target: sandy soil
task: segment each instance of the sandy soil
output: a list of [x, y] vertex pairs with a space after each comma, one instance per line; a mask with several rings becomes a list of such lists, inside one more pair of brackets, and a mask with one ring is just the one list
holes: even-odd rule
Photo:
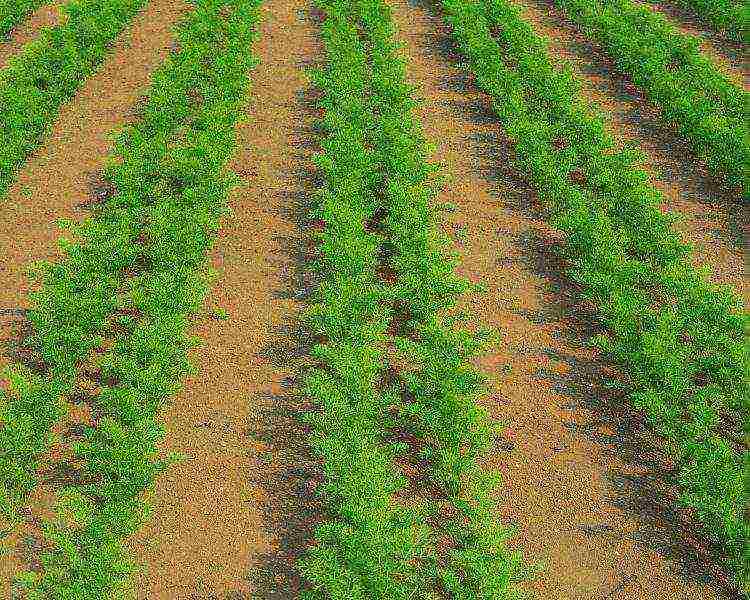
[[0, 38], [0, 68], [6, 66], [9, 58], [18, 54], [24, 45], [37, 38], [43, 27], [51, 27], [57, 25], [60, 21], [59, 7], [67, 2], [65, 0], [52, 0], [39, 8], [10, 32], [8, 39], [4, 39]]
[[[63, 106], [49, 138], [25, 164], [9, 194], [0, 200], [0, 275], [4, 283], [0, 288], [0, 369], [9, 363], [10, 343], [15, 337], [24, 309], [28, 307], [29, 282], [24, 271], [31, 261], [43, 259], [52, 260], [59, 256], [55, 241], [61, 236], [55, 220], [62, 218], [83, 219], [87, 213], [83, 206], [89, 198], [91, 174], [102, 168], [110, 146], [110, 133], [127, 122], [129, 111], [142, 95], [152, 73], [167, 55], [172, 36], [171, 28], [190, 7], [186, 1], [153, 0], [149, 6], [117, 40], [110, 56], [95, 75], [87, 81], [72, 100]], [[19, 532], [23, 540], [9, 560], [0, 561], [0, 596], [9, 598], [9, 579], [25, 558], [32, 559], [34, 539]], [[49, 490], [39, 490], [40, 504], [32, 503], [34, 514], [44, 513], [42, 504], [49, 504]]]
[[674, 489], [669, 483], [669, 464], [640, 422], [627, 410], [625, 401], [602, 385], [613, 372], [585, 344], [593, 332], [590, 318], [574, 302], [552, 250], [557, 234], [545, 225], [543, 212], [535, 196], [509, 164], [512, 152], [485, 98], [471, 87], [434, 5], [393, 0], [396, 20], [406, 44], [410, 75], [428, 101], [420, 111], [427, 136], [438, 145], [435, 155], [453, 179], [442, 199], [459, 205], [448, 223], [463, 259], [462, 271], [472, 279], [486, 283], [490, 293], [467, 299], [466, 306], [479, 322], [499, 328], [504, 343], [480, 362], [492, 379], [493, 393], [486, 404], [494, 416], [509, 423], [506, 436], [489, 462], [501, 469], [507, 479], [499, 494], [499, 517], [520, 527], [511, 545], [523, 549], [531, 560], [547, 560], [547, 569], [528, 587], [538, 598], [594, 600], [613, 598], [651, 599], [655, 588], [664, 596], [681, 600], [731, 598], [731, 593], [719, 582], [723, 573], [687, 544], [690, 527], [680, 523], [686, 516], [672, 513]]
[[[543, 207], [509, 162], [512, 152], [485, 98], [471, 87], [431, 0], [391, 0], [409, 61], [409, 74], [428, 101], [419, 111], [428, 138], [437, 144], [435, 155], [452, 179], [441, 199], [459, 207], [445, 222], [463, 259], [462, 272], [490, 290], [466, 299], [466, 307], [479, 322], [497, 327], [504, 343], [480, 361], [493, 383], [488, 409], [509, 424], [507, 433], [488, 463], [501, 469], [507, 479], [498, 493], [498, 517], [520, 527], [511, 544], [524, 550], [530, 560], [546, 560], [549, 566], [528, 588], [543, 600], [653, 599], [653, 590], [676, 600], [735, 598], [721, 582], [725, 574], [690, 541], [691, 516], [675, 511], [669, 461], [621, 397], [603, 385], [617, 373], [586, 347], [594, 321], [575, 302], [554, 254], [557, 233], [546, 226]], [[238, 152], [230, 165], [246, 182], [229, 198], [234, 215], [225, 221], [210, 261], [221, 273], [193, 332], [203, 340], [193, 357], [199, 372], [161, 415], [167, 431], [164, 449], [187, 454], [187, 459], [161, 476], [152, 495], [154, 515], [128, 545], [147, 571], [136, 581], [140, 600], [289, 600], [300, 588], [292, 563], [310, 541], [310, 529], [321, 516], [312, 489], [320, 474], [296, 417], [305, 407], [293, 388], [308, 358], [309, 343], [298, 322], [313, 280], [304, 265], [311, 257], [304, 213], [318, 184], [310, 156], [317, 148], [313, 93], [301, 70], [322, 60], [317, 20], [308, 3], [267, 0], [255, 53], [261, 61], [253, 72], [247, 122], [238, 126]], [[62, 111], [50, 140], [27, 163], [7, 199], [0, 201], [0, 275], [0, 335], [7, 341], [27, 304], [28, 282], [22, 270], [31, 260], [56, 257], [57, 218], [83, 218], [92, 173], [101, 168], [110, 145], [109, 132], [129, 120], [151, 74], [168, 52], [172, 25], [187, 9], [187, 2], [154, 1], [117, 43], [113, 55]], [[628, 93], [596, 49], [580, 40], [542, 0], [526, 0], [530, 17], [541, 31], [553, 35], [556, 54], [571, 61], [586, 80], [586, 95], [613, 112], [610, 122], [614, 133], [644, 146], [655, 183], [665, 192], [670, 207], [685, 211], [685, 235], [698, 245], [698, 260], [710, 267], [715, 278], [749, 291], [742, 270], [740, 243], [748, 227], [748, 215], [693, 164], [688, 148], [662, 127], [639, 96]], [[0, 595], [7, 597], [9, 575], [35, 551], [34, 540], [19, 530], [12, 540], [18, 546], [10, 561], [0, 562]], [[40, 515], [47, 490], [41, 489], [34, 512]], [[226, 321], [214, 316], [218, 309], [228, 312]]]
[[139, 598], [151, 600], [199, 600], [255, 597], [291, 598], [298, 583], [292, 571], [292, 554], [304, 547], [306, 513], [315, 505], [306, 495], [305, 437], [293, 418], [300, 401], [290, 393], [301, 351], [297, 326], [301, 295], [297, 289], [299, 252], [304, 246], [298, 218], [312, 185], [308, 176], [314, 136], [303, 70], [319, 53], [317, 28], [305, 12], [307, 4], [282, 0], [270, 0], [263, 5], [264, 19], [255, 51], [261, 62], [253, 73], [248, 122], [237, 129], [239, 152], [230, 165], [247, 181], [230, 199], [234, 216], [225, 222], [213, 254], [213, 265], [222, 271], [210, 298], [210, 307], [226, 309], [228, 320], [200, 319], [194, 331], [204, 341], [194, 358], [200, 374], [190, 380], [163, 417], [167, 427], [166, 448], [188, 454], [188, 460], [165, 473], [157, 483], [154, 498], [155, 513], [146, 527], [132, 542], [132, 549], [150, 571], [139, 583]]

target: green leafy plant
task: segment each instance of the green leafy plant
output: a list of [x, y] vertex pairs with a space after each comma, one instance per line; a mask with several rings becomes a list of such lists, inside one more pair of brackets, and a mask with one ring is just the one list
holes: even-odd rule
[[687, 7], [720, 30], [728, 33], [735, 39], [741, 41], [745, 44], [750, 44], [750, 4], [742, 0], [677, 0], [678, 3]]
[[[60, 8], [63, 18], [60, 24], [42, 30], [39, 38], [26, 45], [18, 56], [11, 57], [7, 66], [0, 71], [0, 197], [5, 195], [21, 164], [44, 139], [61, 105], [72, 98], [75, 92], [105, 58], [108, 46], [145, 4], [147, 0], [71, 0]], [[17, 0], [0, 0], [0, 33], [42, 3], [37, 1]]]
[[406, 487], [407, 481], [394, 465], [395, 448], [386, 441], [386, 409], [394, 399], [378, 389], [385, 366], [385, 332], [390, 320], [386, 291], [376, 277], [380, 237], [364, 228], [376, 208], [371, 192], [375, 165], [372, 151], [365, 147], [367, 129], [372, 126], [365, 99], [367, 94], [365, 57], [345, 5], [319, 2], [327, 17], [321, 28], [328, 56], [326, 68], [311, 72], [311, 78], [324, 93], [319, 105], [326, 111], [321, 122], [327, 134], [316, 162], [326, 178], [311, 216], [327, 224], [319, 236], [320, 258], [314, 266], [324, 276], [305, 318], [308, 328], [323, 341], [312, 352], [321, 365], [308, 373], [302, 391], [315, 402], [317, 408], [306, 415], [313, 449], [322, 457], [326, 479], [318, 490], [329, 508], [330, 519], [315, 530], [315, 543], [297, 564], [309, 587], [301, 596], [312, 599], [387, 598], [432, 598], [430, 580], [435, 580], [431, 529], [426, 521], [424, 505], [408, 508], [395, 501], [395, 495]]
[[604, 353], [624, 366], [631, 400], [649, 419], [678, 459], [682, 488], [681, 505], [696, 509], [707, 537], [723, 543], [743, 585], [747, 585], [750, 550], [750, 525], [744, 518], [748, 491], [743, 482], [743, 464], [747, 463], [750, 428], [747, 368], [750, 346], [747, 334], [750, 320], [736, 295], [729, 288], [709, 284], [706, 273], [692, 267], [689, 248], [672, 228], [673, 217], [660, 212], [661, 197], [636, 165], [638, 153], [629, 148], [619, 149], [604, 131], [603, 119], [583, 104], [570, 70], [553, 68], [544, 42], [520, 16], [520, 8], [507, 0], [480, 2], [445, 0], [443, 5], [457, 41], [470, 60], [479, 86], [491, 96], [493, 107], [516, 147], [516, 163], [551, 209], [553, 224], [567, 234], [563, 252], [570, 262], [569, 275], [580, 287], [581, 297], [593, 302], [608, 333], [595, 340]]
[[[71, 237], [60, 241], [63, 257], [58, 263], [40, 262], [34, 271], [41, 288], [32, 295], [33, 308], [28, 315], [34, 330], [28, 342], [41, 358], [45, 373], [33, 377], [16, 368], [10, 395], [3, 397], [0, 433], [0, 458], [3, 508], [14, 509], [36, 484], [35, 467], [50, 443], [49, 427], [59, 419], [70, 396], [93, 384], [97, 393], [86, 395], [93, 421], [84, 425], [82, 438], [69, 444], [77, 469], [77, 481], [61, 490], [57, 519], [45, 521], [45, 534], [52, 549], [41, 553], [42, 572], [18, 574], [18, 582], [32, 599], [126, 597], [134, 567], [122, 544], [150, 514], [144, 495], [159, 474], [181, 456], [161, 456], [156, 447], [164, 432], [156, 420], [159, 409], [179, 390], [185, 374], [195, 372], [186, 355], [198, 340], [187, 333], [191, 317], [200, 311], [214, 273], [207, 264], [207, 253], [215, 238], [220, 217], [227, 213], [226, 196], [236, 181], [224, 169], [235, 145], [235, 125], [246, 100], [249, 72], [256, 63], [250, 52], [259, 15], [257, 0], [199, 0], [178, 31], [182, 51], [169, 58], [153, 79], [144, 118], [120, 133], [105, 174], [115, 190], [81, 223], [65, 223]], [[110, 30], [125, 17], [129, 4], [109, 3]], [[85, 23], [95, 24], [102, 13], [91, 11]], [[76, 3], [70, 11], [86, 9], [86, 3]]]
[[[705, 160], [710, 169], [719, 173], [732, 185], [739, 188], [746, 202], [750, 201], [750, 94], [724, 76], [700, 51], [698, 38], [682, 34], [661, 15], [630, 0], [556, 0], [557, 4], [610, 54], [618, 69], [629, 76], [635, 85], [643, 89], [648, 99], [660, 107], [663, 119], [678, 130], [692, 145], [697, 155]], [[744, 19], [750, 18], [750, 5], [744, 3]]]
[[44, 3], [44, 0], [0, 0], [0, 39], [5, 38], [11, 32], [14, 27]]
[[[319, 488], [331, 511], [331, 519], [316, 530], [316, 543], [298, 564], [310, 587], [306, 598], [437, 598], [449, 593], [462, 598], [501, 599], [518, 595], [513, 583], [525, 575], [519, 556], [506, 550], [504, 543], [510, 532], [496, 522], [488, 495], [498, 478], [475, 467], [477, 455], [487, 448], [494, 428], [474, 402], [483, 389], [481, 377], [467, 363], [486, 339], [451, 329], [454, 322], [437, 315], [452, 307], [460, 294], [475, 287], [454, 274], [455, 258], [447, 252], [448, 240], [438, 234], [431, 201], [440, 179], [425, 159], [428, 149], [410, 112], [415, 104], [405, 77], [388, 10], [383, 2], [324, 0], [318, 3], [327, 15], [322, 31], [328, 52], [328, 68], [313, 73], [313, 79], [324, 93], [322, 124], [327, 134], [317, 162], [327, 180], [312, 216], [326, 225], [318, 236], [321, 258], [315, 266], [324, 277], [305, 322], [321, 341], [313, 354], [323, 365], [310, 373], [304, 392], [316, 401], [318, 409], [307, 415], [314, 445], [324, 460], [326, 482]], [[410, 443], [392, 437], [407, 426], [426, 442], [416, 454], [428, 464], [425, 474], [445, 491], [442, 502], [409, 497], [406, 479], [392, 461], [408, 458], [416, 452]], [[383, 349], [395, 341], [415, 369], [401, 374], [396, 388], [379, 383], [392, 359]], [[390, 327], [403, 316], [418, 339], [394, 337]], [[451, 503], [457, 516], [445, 523], [438, 513]]]

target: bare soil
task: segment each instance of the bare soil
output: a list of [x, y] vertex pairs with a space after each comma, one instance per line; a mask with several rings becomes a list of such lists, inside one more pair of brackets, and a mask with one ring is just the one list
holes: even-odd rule
[[263, 20], [254, 53], [261, 61], [252, 74], [247, 122], [238, 127], [238, 152], [230, 165], [246, 182], [229, 199], [234, 215], [224, 222], [211, 262], [221, 273], [210, 296], [209, 309], [226, 309], [228, 320], [200, 317], [193, 332], [203, 341], [193, 358], [200, 374], [187, 380], [183, 391], [162, 415], [167, 431], [165, 449], [185, 453], [189, 458], [159, 477], [153, 498], [154, 516], [130, 544], [133, 552], [149, 570], [138, 582], [139, 598], [151, 600], [195, 600], [257, 598], [294, 598], [299, 583], [293, 569], [294, 556], [305, 548], [315, 503], [307, 487], [316, 463], [308, 458], [304, 440], [306, 436], [294, 416], [304, 408], [292, 393], [297, 370], [306, 352], [298, 323], [305, 291], [300, 269], [306, 244], [300, 222], [313, 189], [311, 155], [315, 148], [308, 86], [303, 71], [319, 54], [318, 29], [302, 4], [285, 0], [270, 0], [262, 6]]
[[[137, 104], [153, 72], [167, 55], [172, 37], [172, 27], [190, 8], [186, 1], [153, 0], [147, 9], [136, 17], [127, 31], [120, 35], [109, 56], [95, 75], [86, 81], [74, 98], [63, 106], [48, 139], [25, 164], [7, 196], [0, 199], [0, 275], [4, 284], [0, 287], [0, 369], [11, 362], [19, 333], [23, 331], [31, 286], [25, 270], [33, 260], [57, 260], [60, 256], [56, 243], [61, 234], [55, 221], [62, 218], [80, 220], [88, 214], [84, 207], [91, 201], [91, 181], [104, 166], [110, 147], [110, 133], [127, 122], [129, 109]], [[35, 518], [49, 513], [55, 485], [40, 487], [32, 500], [28, 527], [20, 528], [8, 539], [11, 555], [0, 560], [0, 597], [10, 598], [10, 579], [20, 568], [35, 564], [39, 548]]]
[[461, 270], [469, 278], [487, 285], [490, 292], [467, 298], [465, 306], [478, 323], [497, 327], [503, 339], [501, 345], [479, 362], [491, 380], [492, 392], [485, 405], [493, 416], [507, 423], [506, 434], [487, 464], [501, 469], [505, 480], [498, 493], [498, 518], [519, 528], [509, 544], [524, 551], [530, 561], [545, 560], [548, 567], [527, 588], [535, 597], [559, 600], [652, 599], [655, 588], [666, 597], [683, 600], [734, 598], [724, 573], [692, 539], [690, 515], [674, 510], [673, 466], [624, 399], [603, 385], [617, 375], [616, 369], [605, 364], [586, 344], [595, 331], [592, 315], [576, 302], [554, 251], [561, 235], [545, 224], [545, 214], [536, 196], [510, 164], [513, 152], [485, 97], [471, 86], [435, 3], [392, 0], [400, 36], [406, 43], [410, 77], [427, 100], [419, 111], [428, 138], [438, 145], [434, 155], [452, 178], [441, 199], [459, 206], [446, 224], [463, 259]]

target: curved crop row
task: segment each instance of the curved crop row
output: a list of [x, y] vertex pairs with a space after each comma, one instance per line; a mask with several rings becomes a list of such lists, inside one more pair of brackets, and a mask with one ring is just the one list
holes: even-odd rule
[[600, 43], [614, 61], [618, 69], [629, 76], [635, 85], [644, 90], [648, 99], [659, 106], [663, 119], [678, 130], [692, 145], [697, 155], [733, 186], [737, 186], [746, 201], [750, 201], [750, 94], [728, 80], [700, 51], [698, 38], [679, 33], [664, 16], [628, 0], [554, 0], [586, 33]]
[[677, 0], [678, 3], [689, 8], [698, 15], [715, 26], [719, 30], [726, 31], [736, 39], [750, 45], [750, 4], [745, 0]]
[[492, 447], [500, 424], [494, 423], [476, 402], [487, 395], [486, 378], [470, 361], [487, 347], [487, 331], [469, 332], [452, 313], [464, 292], [479, 289], [455, 273], [458, 262], [449, 238], [442, 232], [434, 202], [437, 192], [436, 167], [428, 162], [428, 148], [418, 120], [411, 114], [415, 104], [412, 87], [406, 84], [405, 61], [400, 55], [389, 7], [381, 0], [354, 0], [371, 64], [372, 93], [371, 102], [375, 121], [371, 136], [380, 171], [375, 189], [381, 201], [380, 226], [384, 234], [386, 263], [395, 276], [392, 292], [396, 308], [398, 364], [409, 365], [397, 370], [400, 394], [405, 400], [398, 413], [399, 426], [416, 437], [425, 472], [421, 474], [440, 493], [436, 502], [445, 522], [441, 523], [444, 561], [440, 576], [445, 590], [451, 597], [489, 599], [518, 597], [520, 593], [513, 584], [527, 578], [530, 571], [522, 563], [521, 553], [508, 551], [505, 541], [513, 532], [499, 523], [490, 494], [500, 481], [500, 473], [482, 469], [476, 461]]
[[[156, 413], [179, 389], [182, 377], [192, 369], [186, 354], [198, 341], [187, 333], [191, 316], [201, 308], [211, 276], [206, 257], [218, 229], [220, 217], [228, 212], [225, 196], [238, 179], [225, 170], [235, 144], [235, 126], [246, 103], [250, 71], [256, 62], [250, 53], [258, 17], [258, 0], [196, 0], [196, 8], [178, 32], [180, 50], [155, 74], [141, 121], [121, 132], [105, 174], [113, 186], [89, 219], [69, 227], [75, 238], [63, 242], [64, 258], [56, 264], [44, 263], [37, 269], [43, 287], [33, 295], [31, 347], [40, 355], [45, 372], [34, 375], [15, 369], [15, 386], [4, 399], [5, 412], [0, 420], [0, 456], [5, 463], [17, 456], [19, 441], [38, 449], [48, 432], [25, 430], [14, 417], [31, 407], [45, 415], [74, 402], [88, 408], [91, 415], [57, 441], [70, 477], [58, 496], [57, 518], [44, 522], [47, 549], [41, 554], [42, 572], [25, 572], [16, 579], [31, 599], [84, 598], [93, 600], [125, 596], [134, 567], [121, 542], [138, 529], [150, 510], [142, 495], [175, 457], [161, 458], [156, 446], [164, 434]], [[40, 403], [39, 390], [45, 390], [46, 400]], [[18, 488], [11, 496], [22, 501]]]
[[469, 58], [479, 86], [487, 92], [514, 145], [520, 171], [527, 173], [542, 200], [549, 203], [555, 225], [568, 234], [563, 246], [571, 277], [580, 287], [582, 297], [592, 301], [609, 333], [596, 339], [598, 346], [626, 368], [630, 397], [669, 442], [678, 459], [683, 505], [695, 509], [708, 537], [724, 544], [746, 582], [750, 526], [743, 518], [748, 496], [743, 470], [749, 464], [750, 402], [747, 374], [750, 345], [747, 334], [750, 319], [732, 290], [708, 283], [706, 273], [694, 270], [689, 261], [690, 249], [670, 227], [671, 217], [660, 212], [661, 196], [648, 182], [647, 174], [636, 167], [640, 154], [629, 149], [617, 150], [600, 116], [593, 115], [580, 99], [579, 84], [568, 71], [553, 68], [544, 42], [520, 16], [520, 8], [505, 0], [491, 0], [488, 4], [463, 0], [443, 0], [444, 7], [458, 43]]
[[[320, 488], [335, 518], [316, 529], [316, 543], [298, 563], [311, 588], [304, 596], [317, 599], [341, 598], [432, 599], [446, 592], [458, 598], [492, 600], [515, 597], [508, 581], [518, 578], [517, 557], [502, 546], [507, 533], [495, 523], [487, 496], [495, 474], [481, 478], [468, 465], [451, 472], [464, 480], [448, 502], [418, 496], [396, 462], [402, 461], [410, 445], [398, 436], [410, 409], [412, 417], [439, 427], [437, 418], [410, 407], [401, 386], [387, 385], [385, 380], [393, 359], [385, 352], [393, 340], [388, 331], [398, 318], [398, 298], [409, 283], [392, 282], [381, 256], [395, 238], [394, 231], [378, 231], [389, 202], [378, 190], [399, 185], [391, 166], [402, 157], [425, 172], [433, 170], [422, 163], [418, 147], [403, 144], [406, 130], [390, 129], [400, 117], [412, 122], [410, 91], [404, 84], [401, 64], [392, 53], [390, 19], [380, 3], [322, 0], [317, 4], [327, 13], [323, 31], [330, 60], [325, 71], [316, 72], [313, 79], [324, 92], [322, 122], [328, 133], [317, 161], [327, 180], [314, 215], [324, 223], [317, 269], [325, 276], [306, 320], [313, 332], [324, 340], [313, 351], [322, 364], [308, 375], [304, 391], [320, 407], [306, 417], [313, 428], [312, 445], [324, 459], [326, 481]], [[405, 355], [434, 363], [440, 343], [450, 364], [439, 372], [419, 367], [413, 377], [438, 388], [446, 409], [459, 421], [452, 427], [460, 442], [472, 437], [479, 412], [471, 401], [474, 390], [459, 390], [456, 398], [443, 388], [482, 379], [465, 365], [463, 350], [477, 350], [477, 340], [452, 337], [436, 316], [433, 336]], [[422, 239], [435, 230], [418, 216], [416, 221], [402, 223]], [[445, 262], [439, 252], [420, 257], [425, 269], [442, 269]], [[445, 458], [456, 448], [435, 437], [434, 452]], [[465, 289], [465, 283], [443, 270], [445, 285]], [[420, 396], [420, 400], [439, 412], [440, 397]], [[437, 479], [446, 471], [435, 457]], [[385, 153], [389, 139], [402, 146]], [[472, 464], [472, 447], [461, 462]], [[420, 195], [421, 183], [415, 183], [411, 191]], [[427, 289], [421, 303], [431, 304]], [[450, 524], [440, 523], [448, 511]], [[424, 206], [420, 215], [432, 214]]]
[[41, 144], [62, 104], [71, 99], [76, 91], [104, 60], [108, 48], [116, 37], [145, 5], [148, 0], [72, 0], [62, 8], [63, 22], [53, 28], [43, 30], [40, 37], [27, 45], [20, 55], [10, 58], [8, 66], [0, 70], [0, 197], [6, 193], [22, 163]]
[[46, 0], [0, 0], [0, 39], [4, 38], [12, 31], [15, 26], [43, 4]]

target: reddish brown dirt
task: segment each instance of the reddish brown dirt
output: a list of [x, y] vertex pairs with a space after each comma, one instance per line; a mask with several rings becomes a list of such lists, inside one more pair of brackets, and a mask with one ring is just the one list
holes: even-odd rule
[[651, 176], [653, 185], [664, 194], [666, 209], [683, 214], [684, 220], [676, 226], [695, 247], [695, 265], [707, 266], [714, 282], [733, 285], [744, 300], [746, 308], [750, 309], [750, 282], [745, 271], [743, 247], [750, 231], [750, 213], [736, 191], [730, 190], [705, 172], [693, 154], [688, 143], [681, 140], [676, 132], [660, 122], [657, 110], [646, 102], [643, 96], [616, 73], [612, 63], [597, 46], [588, 41], [549, 0], [524, 0], [520, 3], [525, 9], [525, 15], [537, 32], [548, 37], [552, 56], [560, 62], [567, 61], [583, 83], [582, 96], [596, 108], [604, 112], [607, 128], [617, 139], [635, 144], [646, 153], [646, 162], [643, 166]]
[[295, 291], [298, 265], [302, 257], [294, 254], [305, 245], [297, 219], [311, 188], [308, 176], [313, 136], [302, 68], [320, 52], [316, 28], [297, 1], [269, 0], [263, 4], [263, 20], [254, 50], [261, 62], [253, 72], [248, 122], [237, 129], [239, 151], [230, 166], [247, 180], [229, 199], [235, 215], [224, 222], [211, 262], [221, 273], [210, 296], [210, 307], [227, 310], [228, 320], [200, 318], [193, 332], [203, 340], [194, 360], [199, 370], [163, 415], [167, 430], [165, 449], [186, 453], [187, 460], [169, 470], [156, 482], [153, 517], [131, 543], [132, 550], [149, 570], [138, 582], [139, 598], [151, 600], [203, 600], [253, 597], [291, 598], [297, 583], [291, 568], [292, 553], [304, 547], [310, 499], [304, 485], [311, 462], [306, 461], [302, 435], [293, 417], [300, 404], [290, 391], [297, 363], [304, 353], [297, 330], [302, 294]]
[[0, 68], [6, 66], [9, 58], [19, 54], [24, 45], [37, 38], [43, 27], [51, 27], [57, 25], [60, 21], [60, 16], [59, 7], [67, 2], [64, 0], [53, 0], [42, 6], [31, 14], [27, 19], [22, 22], [11, 31], [7, 39], [0, 38]]
[[695, 36], [701, 39], [700, 49], [729, 77], [747, 90], [750, 90], [750, 59], [746, 50], [741, 42], [730, 39], [727, 35], [712, 28], [710, 23], [702, 21], [687, 9], [674, 2], [642, 0], [636, 0], [637, 3], [642, 4], [663, 15], [682, 33]]
[[[9, 342], [15, 338], [17, 325], [28, 302], [29, 282], [24, 271], [31, 261], [42, 259], [53, 260], [59, 256], [55, 241], [61, 234], [55, 223], [58, 218], [81, 219], [88, 213], [80, 206], [89, 199], [88, 173], [102, 168], [109, 149], [111, 131], [125, 124], [129, 108], [135, 105], [149, 81], [151, 74], [167, 55], [172, 36], [171, 28], [190, 8], [186, 1], [153, 0], [118, 39], [110, 56], [95, 75], [86, 81], [74, 98], [63, 106], [53, 127], [51, 136], [27, 162], [6, 197], [0, 199], [0, 274], [4, 283], [0, 288], [0, 369], [10, 362]], [[25, 558], [30, 558], [29, 545], [34, 543], [33, 538], [16, 545], [16, 538], [9, 540], [16, 550], [9, 560], [0, 560], [0, 597], [9, 597], [9, 581]], [[42, 505], [49, 505], [49, 490], [39, 490], [39, 502], [32, 502], [33, 514], [43, 513]], [[19, 536], [26, 540], [28, 533], [18, 532]]]
[[522, 549], [530, 560], [547, 560], [547, 566], [537, 580], [525, 586], [535, 597], [556, 600], [654, 599], [654, 589], [662, 596], [681, 600], [734, 598], [721, 582], [722, 571], [689, 546], [690, 518], [674, 511], [674, 488], [669, 485], [669, 461], [663, 457], [658, 444], [627, 408], [626, 400], [602, 386], [613, 374], [585, 344], [593, 333], [592, 320], [574, 301], [552, 248], [558, 235], [547, 226], [537, 198], [510, 165], [512, 152], [485, 97], [470, 86], [435, 5], [392, 0], [396, 21], [406, 45], [410, 76], [427, 101], [419, 111], [428, 138], [437, 144], [435, 156], [452, 179], [441, 199], [459, 206], [446, 225], [454, 232], [465, 275], [488, 286], [489, 292], [468, 298], [465, 305], [478, 322], [498, 328], [503, 344], [479, 362], [490, 377], [492, 393], [485, 404], [493, 416], [508, 423], [504, 439], [488, 462], [502, 471], [505, 480], [498, 493], [499, 518], [520, 526], [510, 545]]

